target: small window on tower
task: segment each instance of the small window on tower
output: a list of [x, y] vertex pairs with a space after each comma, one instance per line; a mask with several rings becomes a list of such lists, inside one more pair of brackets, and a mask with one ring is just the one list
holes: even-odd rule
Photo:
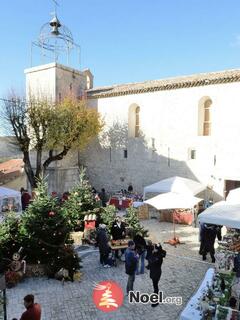
[[70, 83], [69, 88], [70, 92], [72, 92], [72, 83]]
[[61, 102], [62, 98], [61, 92], [59, 92], [58, 97], [59, 102]]
[[191, 161], [192, 159], [196, 159], [196, 150], [195, 149], [191, 149], [190, 152], [190, 157]]
[[155, 144], [155, 138], [152, 138], [152, 150], [155, 151], [156, 151]]
[[216, 160], [217, 162], [216, 156], [215, 154], [214, 157], [214, 166], [216, 166]]
[[124, 158], [127, 158], [128, 157], [128, 153], [126, 148], [124, 151]]

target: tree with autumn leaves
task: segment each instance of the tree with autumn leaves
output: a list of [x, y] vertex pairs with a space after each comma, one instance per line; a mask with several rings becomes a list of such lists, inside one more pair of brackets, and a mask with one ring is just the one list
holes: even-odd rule
[[[92, 108], [88, 108], [85, 100], [80, 101], [72, 97], [67, 97], [60, 102], [54, 103], [46, 99], [37, 99], [32, 97], [27, 101], [12, 94], [9, 98], [5, 100], [2, 106], [2, 118], [5, 119], [5, 131], [9, 134], [13, 134], [16, 138], [17, 143], [23, 155], [24, 167], [29, 182], [32, 188], [36, 188], [38, 179], [46, 170], [52, 162], [61, 160], [68, 154], [70, 150], [82, 150], [101, 130], [103, 126], [103, 122], [98, 112]], [[31, 158], [31, 151], [34, 151], [36, 155], [34, 162]]]

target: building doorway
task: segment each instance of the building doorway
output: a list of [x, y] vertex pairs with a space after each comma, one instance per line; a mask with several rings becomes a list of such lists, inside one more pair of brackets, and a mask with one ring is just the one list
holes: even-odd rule
[[224, 194], [225, 200], [227, 196], [229, 192], [229, 191], [234, 189], [240, 187], [240, 181], [238, 180], [225, 180], [225, 185]]

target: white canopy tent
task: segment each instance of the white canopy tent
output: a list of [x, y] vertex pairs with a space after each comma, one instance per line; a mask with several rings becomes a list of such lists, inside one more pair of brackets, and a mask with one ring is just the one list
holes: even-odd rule
[[18, 191], [11, 189], [3, 187], [0, 187], [0, 214], [3, 214], [9, 211], [12, 211], [20, 213], [22, 209], [21, 206], [21, 193]]
[[197, 194], [204, 190], [205, 190], [206, 187], [202, 184], [196, 181], [189, 179], [176, 176], [166, 179], [162, 180], [151, 185], [144, 187], [144, 192], [143, 197], [145, 200], [146, 193], [163, 193], [172, 192], [182, 194], [190, 195], [192, 196]]
[[229, 191], [229, 193], [226, 199], [227, 203], [232, 204], [240, 204], [240, 188], [236, 188], [234, 189]]
[[199, 214], [198, 219], [200, 223], [206, 223], [220, 225], [227, 226], [225, 227], [240, 229], [240, 204], [229, 204], [225, 201], [221, 201], [216, 203], [202, 212], [203, 213]]
[[202, 199], [189, 195], [180, 194], [172, 192], [168, 192], [156, 196], [152, 198], [145, 201], [143, 202], [150, 205], [154, 207], [158, 210], [171, 209], [183, 209], [192, 208], [198, 203], [203, 200]]

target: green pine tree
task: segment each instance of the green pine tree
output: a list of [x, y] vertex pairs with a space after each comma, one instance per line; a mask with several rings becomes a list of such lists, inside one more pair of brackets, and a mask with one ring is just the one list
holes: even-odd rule
[[0, 224], [0, 273], [1, 273], [5, 266], [9, 264], [9, 260], [8, 259], [12, 260], [12, 255], [19, 250], [22, 245], [21, 241], [19, 241], [19, 236], [18, 238], [19, 230], [19, 226], [20, 222], [18, 217], [17, 217], [15, 213], [10, 212], [6, 216], [5, 220], [1, 223]]
[[[64, 262], [66, 253], [71, 249], [74, 255], [73, 251], [69, 245], [71, 243], [70, 236], [71, 227], [68, 219], [66, 210], [60, 207], [56, 199], [48, 195], [46, 181], [42, 179], [38, 182], [38, 186], [36, 190], [36, 195], [34, 199], [22, 216], [22, 220], [20, 230], [20, 238], [23, 244], [25, 253], [27, 256], [26, 260], [29, 262], [45, 264], [48, 266], [49, 272], [52, 275], [60, 269], [65, 267]], [[75, 269], [80, 265], [73, 261], [72, 265], [68, 266], [70, 272]]]
[[107, 230], [110, 235], [112, 225], [114, 221], [116, 218], [116, 211], [117, 211], [115, 206], [111, 205], [109, 205], [109, 206], [101, 208], [100, 219], [101, 223], [103, 223], [107, 226]]
[[148, 234], [148, 230], [144, 229], [144, 228], [140, 223], [137, 213], [137, 209], [133, 208], [134, 207], [130, 207], [126, 210], [127, 212], [125, 216], [125, 221], [128, 227], [132, 238], [138, 233], [139, 233], [144, 237], [146, 237]]
[[99, 210], [96, 210], [99, 206], [94, 197], [92, 192], [92, 188], [87, 179], [85, 174], [86, 170], [83, 168], [81, 168], [79, 176], [79, 180], [78, 184], [74, 187], [69, 196], [68, 200], [65, 201], [63, 205], [67, 212], [69, 220], [71, 224], [72, 228], [74, 228], [79, 225], [83, 223], [84, 215], [86, 214], [94, 213]]

